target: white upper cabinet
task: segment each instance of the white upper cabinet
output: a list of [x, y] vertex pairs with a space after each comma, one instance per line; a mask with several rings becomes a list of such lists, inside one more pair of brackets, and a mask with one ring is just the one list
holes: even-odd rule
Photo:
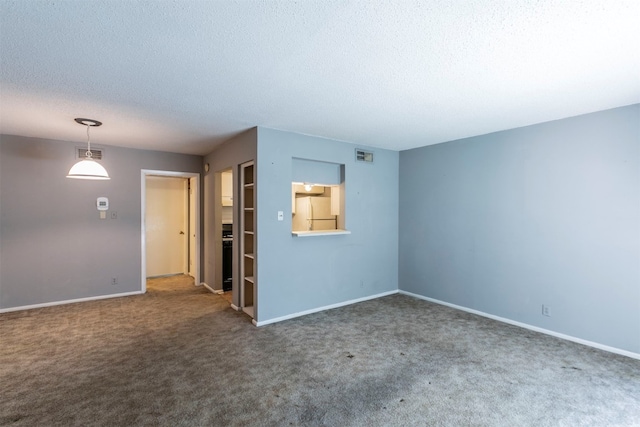
[[233, 206], [233, 187], [232, 176], [233, 176], [231, 172], [221, 172], [221, 190], [222, 198], [221, 196], [222, 206]]

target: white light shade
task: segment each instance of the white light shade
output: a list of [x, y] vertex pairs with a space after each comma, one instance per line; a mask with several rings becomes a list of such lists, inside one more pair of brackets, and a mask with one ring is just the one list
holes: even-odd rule
[[75, 164], [70, 170], [66, 178], [82, 179], [95, 180], [109, 180], [110, 178], [107, 172], [104, 167], [95, 161], [90, 159], [84, 159]]

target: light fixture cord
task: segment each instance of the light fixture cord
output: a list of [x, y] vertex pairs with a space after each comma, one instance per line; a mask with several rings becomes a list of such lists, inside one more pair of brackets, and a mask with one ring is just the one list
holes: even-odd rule
[[92, 154], [90, 146], [90, 125], [86, 125], [87, 127], [87, 133], [88, 145], [88, 149], [86, 153], [86, 157], [89, 159], [92, 159]]

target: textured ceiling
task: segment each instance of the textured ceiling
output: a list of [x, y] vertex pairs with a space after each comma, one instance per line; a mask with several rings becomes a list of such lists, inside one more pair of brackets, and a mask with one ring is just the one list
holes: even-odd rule
[[85, 116], [105, 122], [91, 133], [93, 143], [206, 155], [220, 142], [252, 126], [262, 126], [399, 150], [512, 128], [640, 102], [640, 0], [550, 0], [300, 1], [136, 1], [0, 0], [0, 133], [84, 142], [86, 134], [72, 119]]

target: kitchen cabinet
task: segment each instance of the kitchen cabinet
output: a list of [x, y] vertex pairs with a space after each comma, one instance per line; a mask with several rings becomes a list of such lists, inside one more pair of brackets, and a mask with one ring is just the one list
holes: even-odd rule
[[222, 206], [233, 206], [233, 178], [232, 180], [233, 174], [230, 172], [221, 172], [221, 198]]
[[[293, 189], [295, 193], [301, 194], [314, 195], [319, 195], [324, 193], [325, 191], [325, 186], [321, 185], [312, 185], [306, 188], [304, 184], [298, 184], [294, 183], [293, 185]], [[308, 190], [306, 189], [309, 188]]]

